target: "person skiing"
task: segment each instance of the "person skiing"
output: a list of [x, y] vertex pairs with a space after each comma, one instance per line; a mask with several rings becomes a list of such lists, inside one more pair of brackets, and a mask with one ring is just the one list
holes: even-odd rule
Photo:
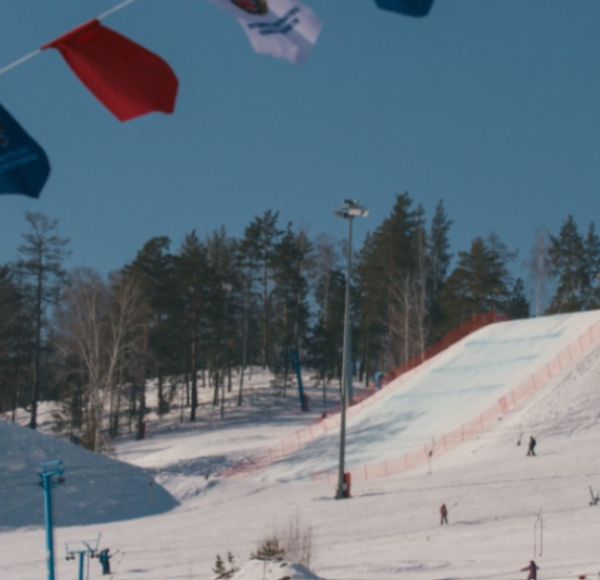
[[99, 553], [99, 561], [102, 567], [102, 575], [108, 575], [111, 573], [110, 568], [110, 560], [111, 556], [109, 553], [109, 548], [106, 548]]
[[523, 571], [528, 571], [528, 573], [527, 580], [536, 580], [537, 578], [537, 571], [539, 568], [533, 560], [531, 560], [528, 566], [525, 567], [520, 570]]
[[440, 525], [447, 524], [448, 524], [448, 520], [447, 516], [448, 512], [447, 507], [445, 503], [443, 503], [440, 508]]
[[535, 437], [531, 436], [529, 441], [529, 445], [528, 449], [527, 456], [531, 456], [529, 455], [535, 456], [535, 450], [536, 442]]

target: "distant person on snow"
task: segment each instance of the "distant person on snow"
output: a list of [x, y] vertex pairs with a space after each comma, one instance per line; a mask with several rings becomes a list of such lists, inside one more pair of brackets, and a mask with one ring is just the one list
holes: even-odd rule
[[525, 567], [520, 570], [523, 571], [528, 571], [528, 573], [527, 580], [536, 580], [537, 578], [537, 571], [539, 568], [533, 560], [531, 560], [528, 566]]
[[100, 552], [99, 557], [99, 561], [102, 567], [102, 575], [110, 575], [110, 556], [108, 547]]
[[447, 516], [448, 512], [447, 507], [445, 503], [443, 503], [440, 508], [440, 525], [447, 524], [448, 524], [448, 520]]
[[529, 455], [536, 456], [535, 451], [536, 441], [535, 439], [532, 435], [530, 438], [527, 456], [531, 456]]

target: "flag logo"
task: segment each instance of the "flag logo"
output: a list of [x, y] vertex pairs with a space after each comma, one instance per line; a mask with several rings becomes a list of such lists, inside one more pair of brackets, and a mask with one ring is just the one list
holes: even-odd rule
[[267, 0], [230, 0], [233, 4], [242, 10], [249, 14], [254, 15], [263, 15], [267, 14], [269, 10]]
[[50, 167], [48, 159], [44, 151], [25, 131], [10, 114], [7, 110], [0, 106], [0, 194], [21, 194], [34, 198], [38, 198], [50, 174]]
[[321, 30], [321, 22], [313, 12], [299, 0], [207, 0], [234, 16], [245, 32], [254, 50], [262, 54], [284, 59], [293, 63], [302, 63], [308, 58]]

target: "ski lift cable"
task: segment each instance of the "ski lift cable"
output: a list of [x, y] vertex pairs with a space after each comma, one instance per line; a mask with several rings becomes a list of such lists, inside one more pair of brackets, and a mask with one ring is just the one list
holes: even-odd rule
[[[96, 478], [100, 481], [104, 480], [117, 479], [130, 481], [134, 481], [134, 480], [154, 483], [154, 477], [150, 474], [127, 474], [122, 472], [122, 468], [115, 470], [106, 472]], [[14, 489], [26, 488], [31, 486], [35, 486], [39, 485], [39, 482], [32, 481], [20, 483], [16, 483], [7, 485], [3, 485], [4, 482], [0, 479], [0, 491]], [[72, 475], [73, 471], [80, 474], [90, 471], [86, 468], [80, 468], [78, 469], [69, 469], [70, 474]], [[25, 477], [32, 479], [30, 474], [24, 474], [18, 477], [26, 478]]]
[[15, 474], [0, 476], [0, 484], [2, 484], [6, 482], [10, 482], [14, 480], [17, 480], [26, 478], [30, 478], [33, 476], [29, 473], [18, 473], [20, 474]]
[[0, 486], [0, 491], [8, 490], [13, 489], [18, 489], [25, 488], [33, 486], [37, 486], [40, 484], [37, 482], [31, 481], [33, 482], [27, 483], [17, 484], [5, 486]]
[[[101, 477], [108, 475], [110, 477], [123, 477], [128, 479], [139, 478], [154, 478], [155, 474], [148, 470], [141, 470], [137, 473], [132, 473], [127, 469], [125, 465], [117, 465], [104, 468], [100, 476]], [[69, 473], [74, 474], [92, 472], [97, 473], [92, 466], [80, 465], [74, 464], [76, 465], [68, 465]]]

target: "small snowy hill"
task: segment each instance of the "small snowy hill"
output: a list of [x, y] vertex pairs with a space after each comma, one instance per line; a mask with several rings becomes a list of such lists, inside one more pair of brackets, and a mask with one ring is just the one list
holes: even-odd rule
[[237, 572], [230, 576], [231, 580], [255, 580], [259, 579], [266, 580], [320, 580], [320, 578], [301, 565], [297, 564], [291, 564], [284, 561], [269, 561], [249, 560]]
[[43, 492], [39, 484], [40, 463], [48, 461], [63, 460], [65, 483], [56, 488], [53, 494], [55, 520], [58, 525], [69, 525], [115, 521], [142, 517], [167, 511], [176, 506], [177, 502], [165, 489], [154, 483], [152, 474], [138, 467], [95, 454], [51, 436], [16, 425], [0, 422], [0, 487], [2, 491], [2, 500], [0, 504], [0, 527], [44, 526], [44, 505]]

